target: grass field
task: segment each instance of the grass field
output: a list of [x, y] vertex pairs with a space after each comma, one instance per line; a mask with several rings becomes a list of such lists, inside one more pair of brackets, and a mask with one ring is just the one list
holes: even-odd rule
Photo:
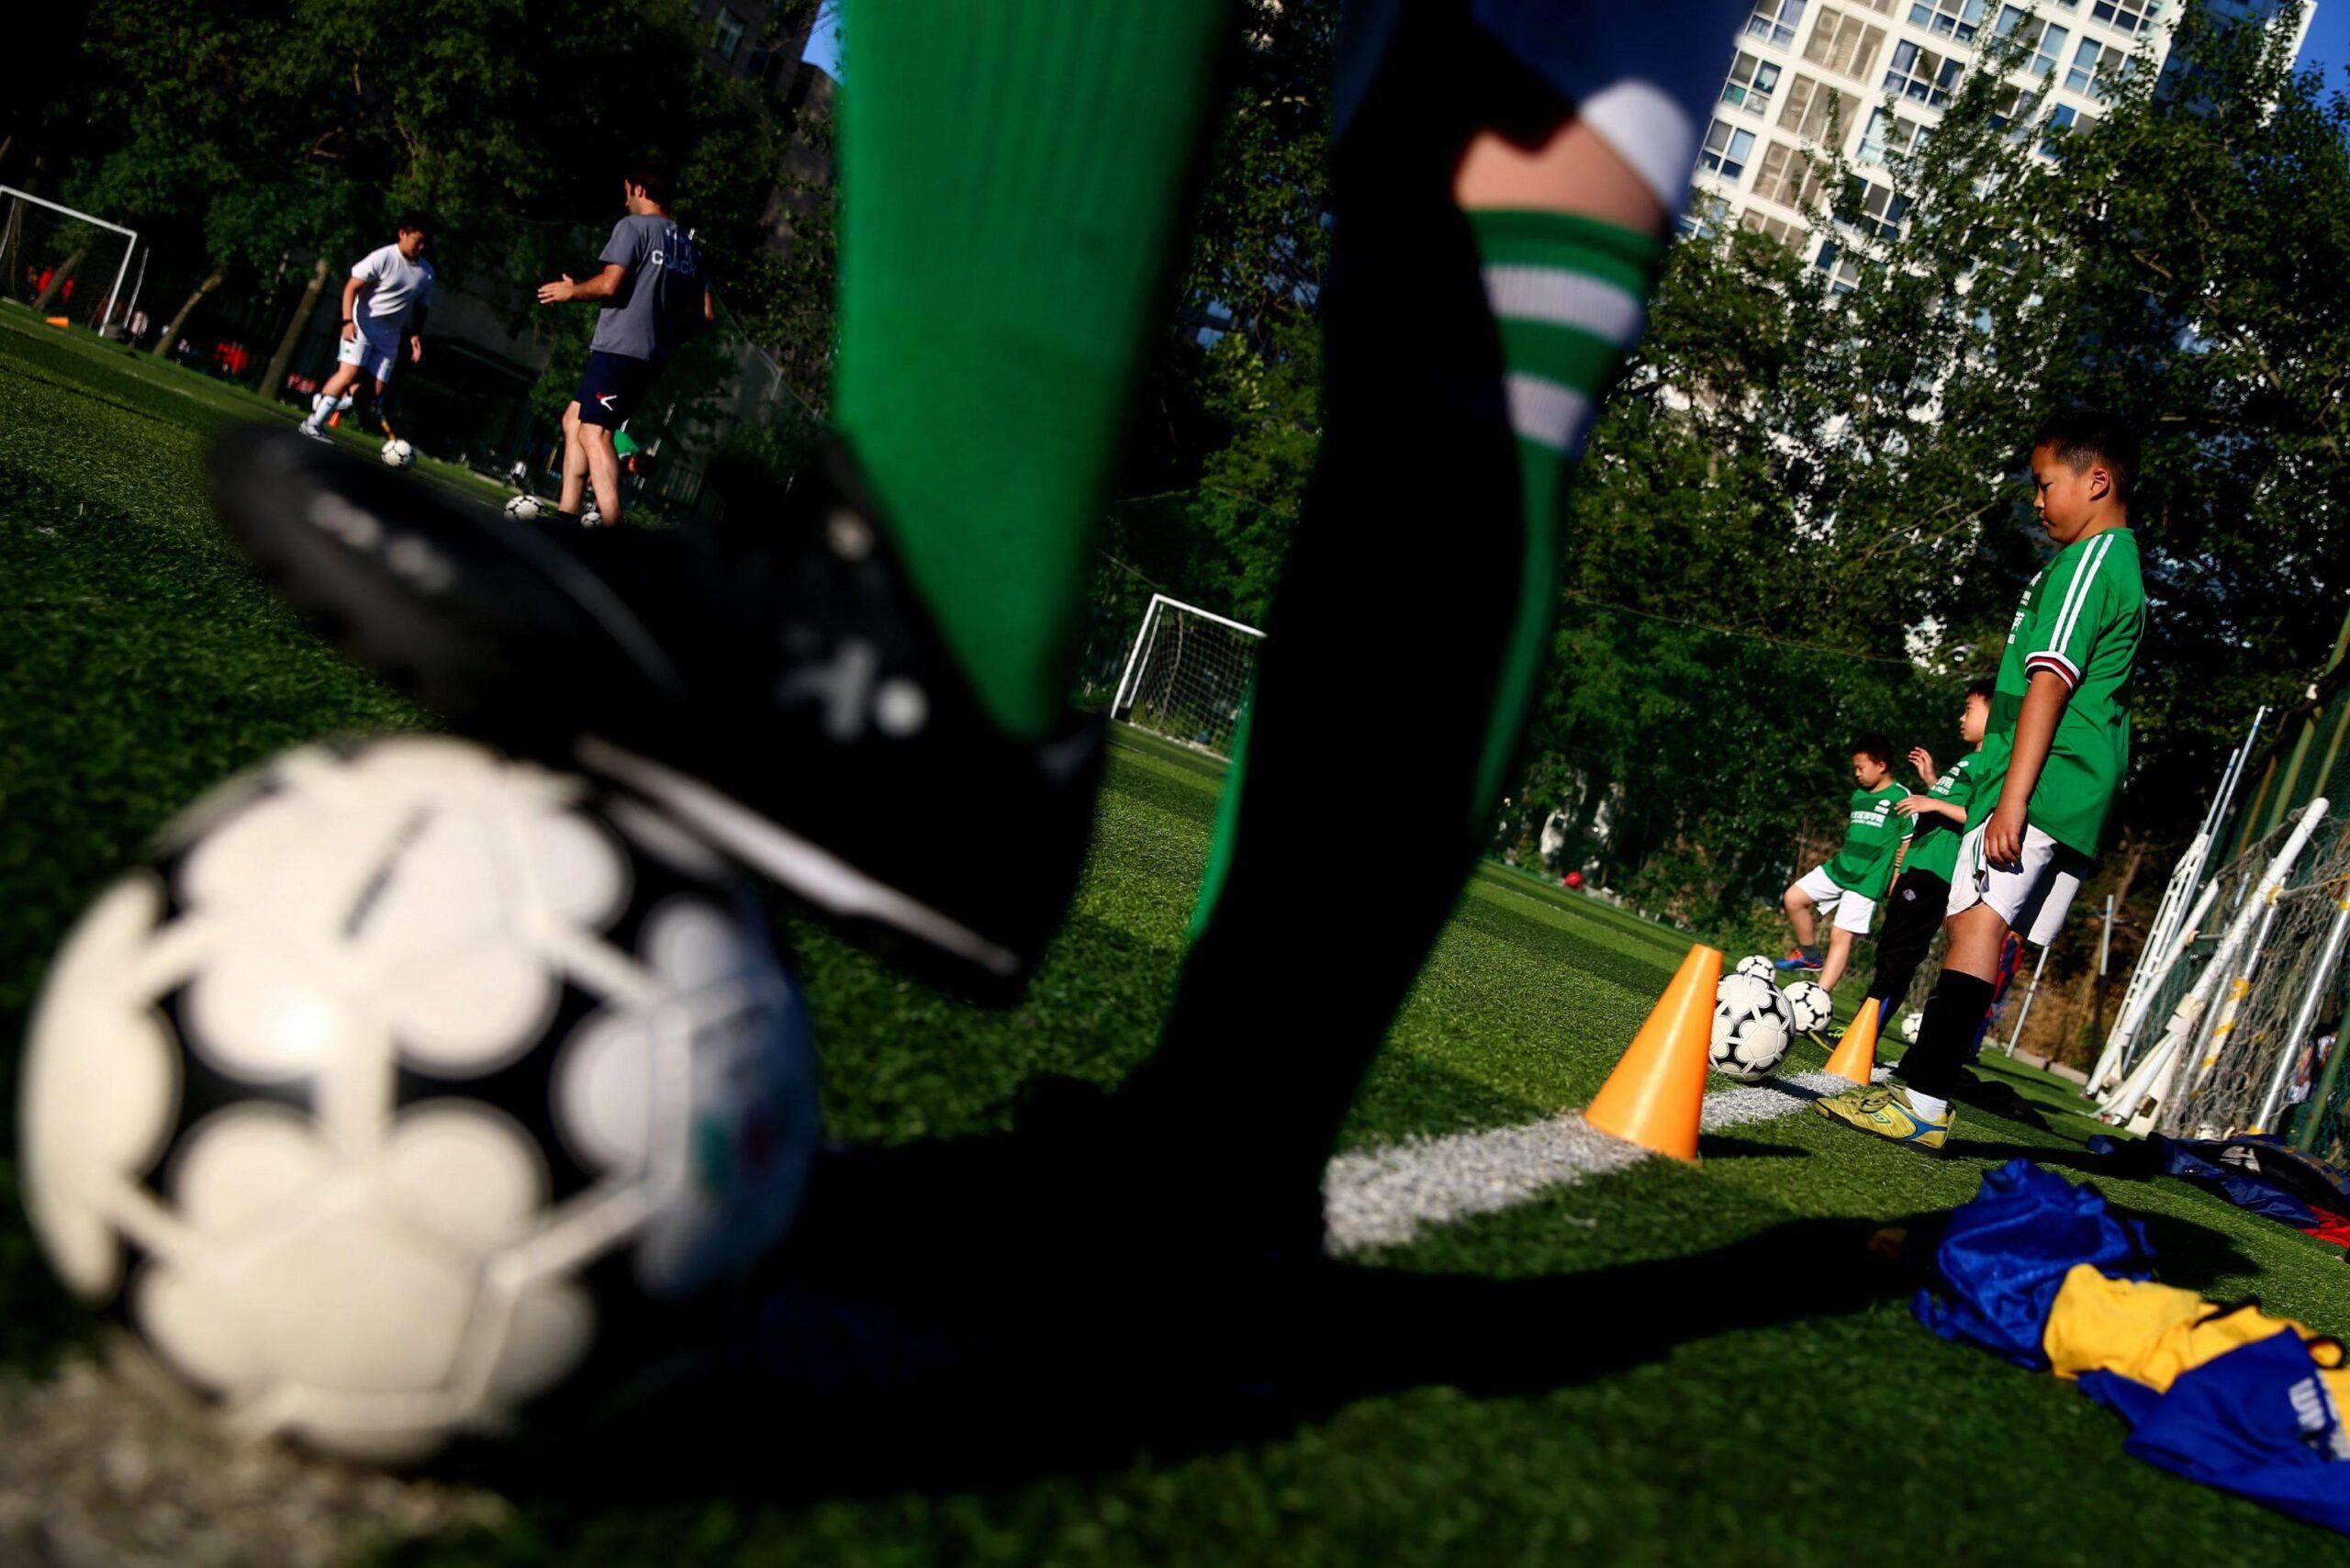
[[[1805, 1563], [1905, 1559], [2098, 1563], [2150, 1553], [2202, 1561], [2277, 1560], [2338, 1550], [2327, 1536], [2126, 1459], [2117, 1421], [2067, 1387], [1930, 1336], [1897, 1298], [1852, 1312], [1773, 1323], [1796, 1283], [1766, 1264], [1717, 1287], [1753, 1302], [1752, 1326], [1710, 1331], [1604, 1373], [1546, 1375], [1539, 1355], [1507, 1389], [1470, 1393], [1433, 1376], [1225, 1441], [1125, 1444], [1092, 1463], [1046, 1463], [979, 1483], [874, 1483], [828, 1493], [781, 1483], [790, 1454], [822, 1445], [783, 1408], [755, 1411], [744, 1439], [776, 1448], [778, 1488], [729, 1484], [639, 1507], [517, 1498], [504, 1524], [393, 1550], [408, 1563], [1448, 1560]], [[319, 734], [424, 725], [426, 718], [311, 639], [230, 557], [212, 532], [200, 463], [206, 431], [263, 406], [215, 382], [1, 315], [0, 319], [0, 1088], [49, 951], [78, 908], [173, 811], [225, 773]], [[792, 930], [823, 1040], [832, 1133], [852, 1142], [903, 1142], [1003, 1126], [1022, 1083], [1048, 1072], [1113, 1082], [1146, 1056], [1169, 989], [1215, 806], [1216, 769], [1169, 746], [1122, 739], [1100, 808], [1098, 846], [1075, 911], [1023, 1008], [985, 1014], [914, 989], [811, 930]], [[1495, 869], [1474, 879], [1373, 1073], [1345, 1137], [1348, 1149], [1539, 1121], [1589, 1099], [1686, 946], [1675, 934]], [[1360, 1267], [1524, 1281], [1588, 1279], [1595, 1308], [1645, 1260], [1692, 1258], [1798, 1221], [1889, 1221], [1970, 1197], [1984, 1170], [2020, 1151], [2079, 1177], [2087, 1125], [2061, 1114], [2045, 1132], [1968, 1113], [1951, 1155], [1935, 1160], [1845, 1134], [1790, 1106], [1710, 1142], [1701, 1169], [1651, 1159], [1360, 1256]], [[2102, 1181], [2111, 1199], [2152, 1226], [2170, 1281], [2350, 1334], [2342, 1254], [2171, 1182]], [[73, 1354], [84, 1330], [40, 1271], [12, 1198], [0, 1197], [0, 1361], [36, 1379]], [[2019, 1073], [2018, 1087], [2060, 1114], [2066, 1086]], [[1585, 1330], [1572, 1309], [1554, 1324], [1562, 1345]], [[1300, 927], [1348, 913], [1301, 907]]]

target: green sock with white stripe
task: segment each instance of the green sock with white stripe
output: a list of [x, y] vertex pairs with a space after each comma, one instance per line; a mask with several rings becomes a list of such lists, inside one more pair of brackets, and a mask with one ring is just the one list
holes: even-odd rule
[[1494, 724], [1479, 772], [1479, 800], [1494, 800], [1518, 735], [1551, 623], [1559, 506], [1568, 466], [1578, 456], [1598, 400], [1641, 330], [1649, 290], [1663, 253], [1663, 243], [1651, 236], [1586, 217], [1535, 209], [1491, 208], [1467, 212], [1481, 262], [1487, 300], [1498, 325], [1505, 368], [1507, 408], [1516, 439], [1526, 526], [1520, 606], [1494, 712], [1518, 717]]

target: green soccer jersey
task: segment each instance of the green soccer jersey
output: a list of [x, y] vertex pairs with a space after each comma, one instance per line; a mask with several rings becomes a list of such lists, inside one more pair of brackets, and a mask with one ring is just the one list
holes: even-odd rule
[[1908, 793], [1902, 786], [1890, 780], [1875, 790], [1855, 790], [1850, 798], [1847, 834], [1840, 850], [1823, 868], [1830, 879], [1845, 890], [1874, 900], [1882, 898], [1890, 881], [1894, 853], [1903, 834], [1902, 820], [1892, 808]]
[[1997, 806], [2005, 779], [2018, 717], [2034, 672], [2053, 670], [2073, 689], [2027, 806], [2027, 821], [2060, 844], [2085, 855], [2096, 855], [2128, 759], [2130, 734], [2128, 693], [2146, 614], [2137, 539], [2125, 526], [2109, 530], [2062, 549], [2029, 588], [2015, 616], [2000, 665], [1969, 814], [1970, 828], [1985, 821]]
[[[1948, 882], [1953, 876], [1958, 844], [1964, 833], [1958, 823], [1939, 814], [1922, 813], [1911, 818], [1907, 838], [1909, 846], [1901, 865], [1904, 875], [1912, 870], [1929, 872]], [[1975, 789], [1979, 751], [1965, 754], [1940, 776], [1925, 794], [1969, 812]]]

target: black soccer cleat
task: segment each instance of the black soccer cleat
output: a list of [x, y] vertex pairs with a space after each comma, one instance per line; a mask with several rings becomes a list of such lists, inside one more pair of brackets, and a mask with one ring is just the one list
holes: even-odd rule
[[[1042, 745], [1009, 739], [990, 720], [909, 587], [844, 452], [835, 449], [754, 532], [739, 517], [725, 544], [692, 532], [557, 529], [505, 518], [279, 429], [251, 426], [222, 436], [211, 454], [217, 500], [228, 533], [275, 588], [349, 655], [443, 713], [460, 730], [516, 751], [594, 773], [638, 795], [789, 891], [849, 935], [924, 978], [989, 1001], [1016, 994], [1062, 914], [1086, 846], [1103, 739], [1100, 721], [1077, 719]], [[967, 830], [942, 846], [942, 819]]]

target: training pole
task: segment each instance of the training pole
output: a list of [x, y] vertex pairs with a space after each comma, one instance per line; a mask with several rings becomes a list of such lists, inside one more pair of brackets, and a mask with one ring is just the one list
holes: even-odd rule
[[2018, 1017], [2005, 1046], [2005, 1054], [2011, 1058], [2015, 1056], [2020, 1039], [2036, 996], [2050, 952], [2051, 945], [2042, 946], [2032, 975], [2019, 1010]]
[[[2335, 913], [2328, 927], [2311, 983], [2298, 1005], [2287, 1033], [2279, 1061], [2272, 1076], [2252, 1132], [2269, 1130], [2278, 1115], [2291, 1070], [2302, 1044], [2315, 1028], [2330, 990], [2332, 979], [2346, 942], [2350, 942], [2350, 882], [2336, 890]], [[2330, 1054], [2322, 1074], [2322, 1089], [2331, 1090], [2339, 1058], [2339, 1038], [2337, 1034], [2336, 1050]], [[2324, 1099], [2316, 1099], [2322, 1115]]]

